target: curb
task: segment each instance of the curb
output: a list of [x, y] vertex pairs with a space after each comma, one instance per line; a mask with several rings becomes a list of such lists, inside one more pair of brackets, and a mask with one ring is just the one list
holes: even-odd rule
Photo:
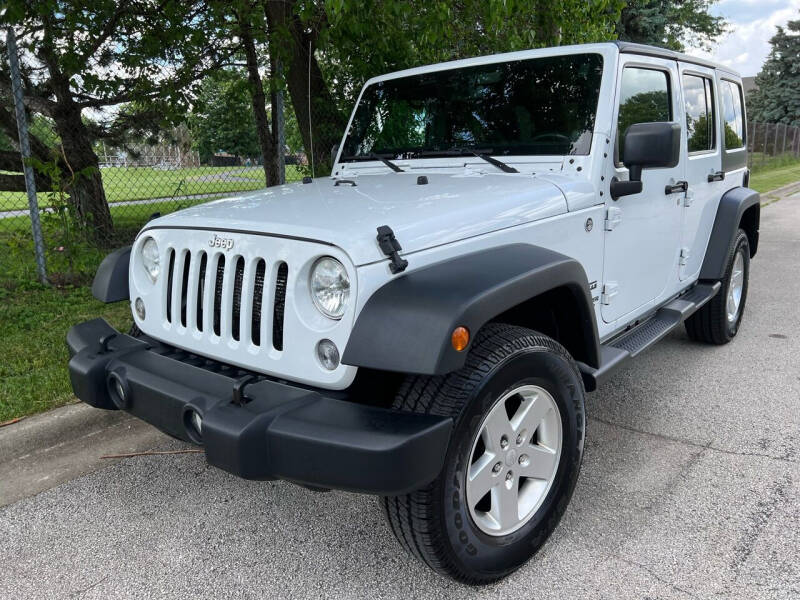
[[782, 198], [795, 192], [800, 192], [800, 181], [792, 183], [786, 185], [769, 191], [762, 194], [762, 198]]
[[182, 447], [152, 426], [122, 411], [99, 410], [81, 402], [49, 411], [0, 428], [0, 507], [13, 503], [118, 462], [118, 458], [102, 459], [106, 456], [140, 452], [160, 448]]
[[16, 459], [44, 449], [49, 448], [93, 434], [133, 418], [123, 411], [109, 411], [96, 409], [83, 403], [77, 403], [55, 409], [29, 417], [0, 429], [0, 463]]

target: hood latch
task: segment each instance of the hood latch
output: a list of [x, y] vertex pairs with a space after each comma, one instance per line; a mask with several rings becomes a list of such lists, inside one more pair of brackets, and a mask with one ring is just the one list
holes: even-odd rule
[[408, 265], [408, 261], [400, 257], [399, 252], [402, 248], [397, 240], [393, 231], [389, 226], [386, 225], [377, 227], [377, 241], [382, 252], [391, 259], [389, 267], [392, 274], [396, 274], [405, 270]]

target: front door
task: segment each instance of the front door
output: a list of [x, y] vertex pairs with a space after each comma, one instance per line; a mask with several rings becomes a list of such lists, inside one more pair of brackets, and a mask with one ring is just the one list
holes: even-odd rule
[[[602, 304], [601, 312], [604, 322], [611, 323], [623, 318], [632, 319], [649, 309], [659, 299], [677, 288], [682, 212], [685, 193], [676, 189], [676, 185], [682, 180], [686, 162], [682, 151], [680, 163], [675, 168], [645, 169], [642, 174], [643, 193], [607, 200], [608, 218], [606, 223]], [[633, 123], [670, 121], [683, 122], [677, 63], [641, 56], [623, 56], [617, 77], [616, 133], [613, 174], [620, 180], [628, 180], [628, 169], [618, 160], [624, 153], [622, 135]]]

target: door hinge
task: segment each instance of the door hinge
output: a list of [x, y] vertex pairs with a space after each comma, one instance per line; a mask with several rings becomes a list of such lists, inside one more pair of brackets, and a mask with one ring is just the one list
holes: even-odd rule
[[611, 303], [611, 299], [618, 293], [618, 284], [615, 282], [609, 282], [604, 284], [601, 296], [601, 303], [604, 305], [608, 305]]
[[614, 229], [621, 221], [621, 209], [616, 207], [608, 207], [604, 225], [605, 231], [610, 231]]
[[685, 247], [680, 249], [679, 262], [680, 266], [685, 266], [688, 262], [690, 255], [690, 249]]

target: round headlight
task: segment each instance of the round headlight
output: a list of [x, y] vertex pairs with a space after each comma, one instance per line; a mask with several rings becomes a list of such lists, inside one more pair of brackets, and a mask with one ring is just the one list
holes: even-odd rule
[[143, 267], [153, 282], [156, 281], [160, 272], [160, 262], [158, 246], [156, 242], [152, 237], [148, 237], [141, 246], [141, 254]]
[[337, 260], [331, 257], [323, 257], [316, 261], [311, 271], [310, 282], [311, 297], [317, 309], [330, 318], [339, 320], [344, 314], [350, 293], [350, 282], [344, 266]]

